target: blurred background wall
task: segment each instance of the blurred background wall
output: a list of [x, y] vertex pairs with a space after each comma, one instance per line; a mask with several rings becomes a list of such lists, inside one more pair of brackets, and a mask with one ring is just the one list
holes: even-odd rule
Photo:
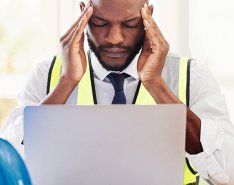
[[[0, 0], [0, 126], [2, 125], [6, 117], [9, 113], [17, 104], [17, 94], [23, 86], [34, 65], [39, 62], [59, 52], [59, 38], [70, 26], [79, 15], [79, 0], [19, 0]], [[154, 17], [169, 43], [171, 47], [171, 52], [192, 57], [206, 63], [208, 67], [217, 80], [223, 93], [225, 94], [232, 119], [234, 118], [234, 60], [232, 56], [234, 39], [234, 12], [232, 9], [234, 6], [234, 0], [225, 0], [221, 1], [215, 0], [150, 0], [154, 7]]]

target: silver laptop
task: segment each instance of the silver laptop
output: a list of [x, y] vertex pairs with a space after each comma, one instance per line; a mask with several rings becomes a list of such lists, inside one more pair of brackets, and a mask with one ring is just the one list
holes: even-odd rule
[[142, 185], [183, 185], [183, 179], [185, 152], [185, 130], [186, 110], [184, 106], [180, 105], [135, 106], [131, 105], [101, 106], [65, 106], [46, 106], [26, 107], [24, 111], [24, 141], [26, 162], [32, 179], [33, 184], [38, 185]]

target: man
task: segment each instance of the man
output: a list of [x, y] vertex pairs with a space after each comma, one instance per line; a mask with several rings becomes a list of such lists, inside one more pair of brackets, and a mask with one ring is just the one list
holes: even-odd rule
[[[174, 55], [168, 54], [169, 45], [152, 17], [153, 5], [149, 6], [146, 0], [93, 0], [86, 6], [81, 2], [82, 13], [77, 21], [60, 40], [62, 48], [61, 55], [38, 65], [34, 72], [25, 89], [21, 94], [20, 98], [23, 102], [23, 106], [15, 110], [7, 122], [3, 134], [18, 150], [22, 151], [21, 141], [23, 140], [22, 125], [22, 110], [25, 105], [78, 103], [79, 104], [116, 104], [135, 103], [147, 96], [151, 98], [150, 103], [167, 104], [178, 104], [184, 102], [187, 106], [186, 155], [195, 168], [199, 172], [200, 176], [211, 181], [216, 184], [234, 184], [234, 161], [232, 153], [234, 152], [234, 130], [229, 118], [224, 99], [214, 81], [200, 63], [179, 58]], [[185, 176], [185, 184], [196, 184], [196, 174], [186, 159]], [[91, 52], [87, 56], [84, 47], [84, 31], [87, 27], [87, 37]], [[185, 83], [183, 73], [189, 77]], [[91, 98], [86, 98], [91, 92]], [[146, 103], [148, 99], [141, 102]]]

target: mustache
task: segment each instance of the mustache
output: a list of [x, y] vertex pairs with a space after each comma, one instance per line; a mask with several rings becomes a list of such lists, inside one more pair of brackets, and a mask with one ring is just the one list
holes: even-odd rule
[[100, 44], [99, 49], [105, 49], [116, 48], [126, 50], [127, 52], [131, 52], [132, 48], [131, 50], [131, 47], [129, 47], [117, 44], [118, 45], [109, 44], [107, 45], [101, 45]]

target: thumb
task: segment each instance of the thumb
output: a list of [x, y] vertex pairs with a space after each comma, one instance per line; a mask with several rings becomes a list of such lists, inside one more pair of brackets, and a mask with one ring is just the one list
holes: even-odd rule
[[85, 37], [84, 33], [83, 33], [80, 40], [79, 44], [79, 48], [82, 49], [84, 49], [84, 41]]

